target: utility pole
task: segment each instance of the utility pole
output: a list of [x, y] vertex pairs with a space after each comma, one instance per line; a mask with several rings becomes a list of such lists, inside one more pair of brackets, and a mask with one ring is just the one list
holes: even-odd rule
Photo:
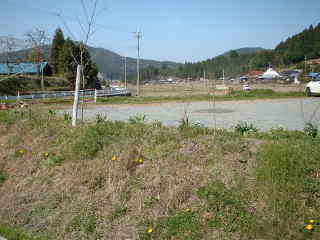
[[137, 91], [136, 95], [139, 96], [140, 94], [140, 76], [139, 69], [140, 65], [139, 67], [140, 61], [140, 39], [142, 36], [140, 31], [136, 31], [138, 32], [134, 32], [135, 36], [137, 39]]
[[304, 59], [305, 61], [305, 75], [307, 72], [307, 59], [306, 55]]
[[125, 88], [127, 88], [127, 71], [126, 60], [126, 56], [124, 56], [124, 80]]
[[225, 83], [225, 73], [223, 68], [223, 86]]

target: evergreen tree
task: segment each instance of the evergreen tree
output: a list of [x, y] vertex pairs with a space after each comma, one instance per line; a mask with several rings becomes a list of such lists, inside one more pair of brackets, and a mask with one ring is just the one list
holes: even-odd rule
[[60, 55], [65, 42], [63, 33], [60, 27], [55, 32], [55, 34], [52, 42], [51, 49], [50, 61], [52, 68], [53, 73], [54, 75], [61, 74], [63, 71], [63, 69], [59, 68], [62, 66], [60, 65], [59, 67], [59, 55]]
[[81, 44], [74, 44], [76, 43], [69, 38], [65, 40], [63, 47], [59, 56], [59, 66], [63, 71], [64, 75], [68, 80], [70, 84], [70, 87], [73, 91], [75, 87], [76, 72], [78, 63], [82, 63], [84, 67], [85, 87], [96, 88], [97, 86], [97, 78], [98, 68], [96, 64], [92, 62], [89, 52], [86, 47]]

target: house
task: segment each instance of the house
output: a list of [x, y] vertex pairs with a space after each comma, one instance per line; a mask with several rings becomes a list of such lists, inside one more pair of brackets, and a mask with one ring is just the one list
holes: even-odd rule
[[259, 77], [263, 74], [263, 71], [254, 70], [250, 71], [247, 75], [250, 79], [251, 78], [255, 79]]
[[39, 64], [31, 63], [4, 63], [0, 64], [0, 75], [20, 74], [29, 74], [34, 75], [32, 74], [37, 74], [38, 70], [37, 72], [38, 66], [39, 68], [39, 72], [42, 73], [42, 71], [44, 75], [51, 75], [52, 73], [50, 65], [46, 62], [42, 62], [41, 64], [40, 62], [40, 66], [37, 65]]
[[270, 79], [281, 78], [281, 75], [277, 72], [271, 68], [270, 67], [267, 71], [262, 74], [261, 78], [266, 79]]

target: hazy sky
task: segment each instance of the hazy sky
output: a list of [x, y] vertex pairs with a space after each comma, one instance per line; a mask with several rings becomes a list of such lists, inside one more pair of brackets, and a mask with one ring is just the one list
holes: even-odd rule
[[[149, 59], [179, 61], [179, 62], [204, 60], [215, 56], [229, 50], [244, 47], [256, 47], [273, 48], [280, 42], [310, 26], [320, 24], [320, 0], [199, 0], [98, 0], [98, 14], [96, 24], [97, 30], [95, 34], [90, 40], [90, 45], [106, 48], [125, 56], [136, 57], [136, 40], [131, 33], [141, 28], [143, 36], [141, 42], [141, 57]], [[0, 0], [0, 35], [13, 35], [19, 38], [23, 38], [25, 33], [37, 27], [46, 29], [51, 36], [57, 27], [62, 27], [65, 34], [77, 40], [81, 39], [81, 29], [79, 22], [85, 24], [86, 14], [82, 7], [81, 0]], [[89, 13], [93, 6], [93, 0], [83, 0]], [[58, 16], [59, 12], [62, 17]]]

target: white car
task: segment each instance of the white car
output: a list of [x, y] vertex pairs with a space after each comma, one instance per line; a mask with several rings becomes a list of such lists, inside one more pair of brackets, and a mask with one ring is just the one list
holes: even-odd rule
[[248, 91], [252, 90], [251, 86], [249, 84], [245, 84], [244, 86], [243, 84], [243, 89], [244, 91]]
[[309, 82], [306, 86], [305, 92], [307, 96], [317, 95], [320, 94], [320, 76], [319, 74], [316, 78]]

